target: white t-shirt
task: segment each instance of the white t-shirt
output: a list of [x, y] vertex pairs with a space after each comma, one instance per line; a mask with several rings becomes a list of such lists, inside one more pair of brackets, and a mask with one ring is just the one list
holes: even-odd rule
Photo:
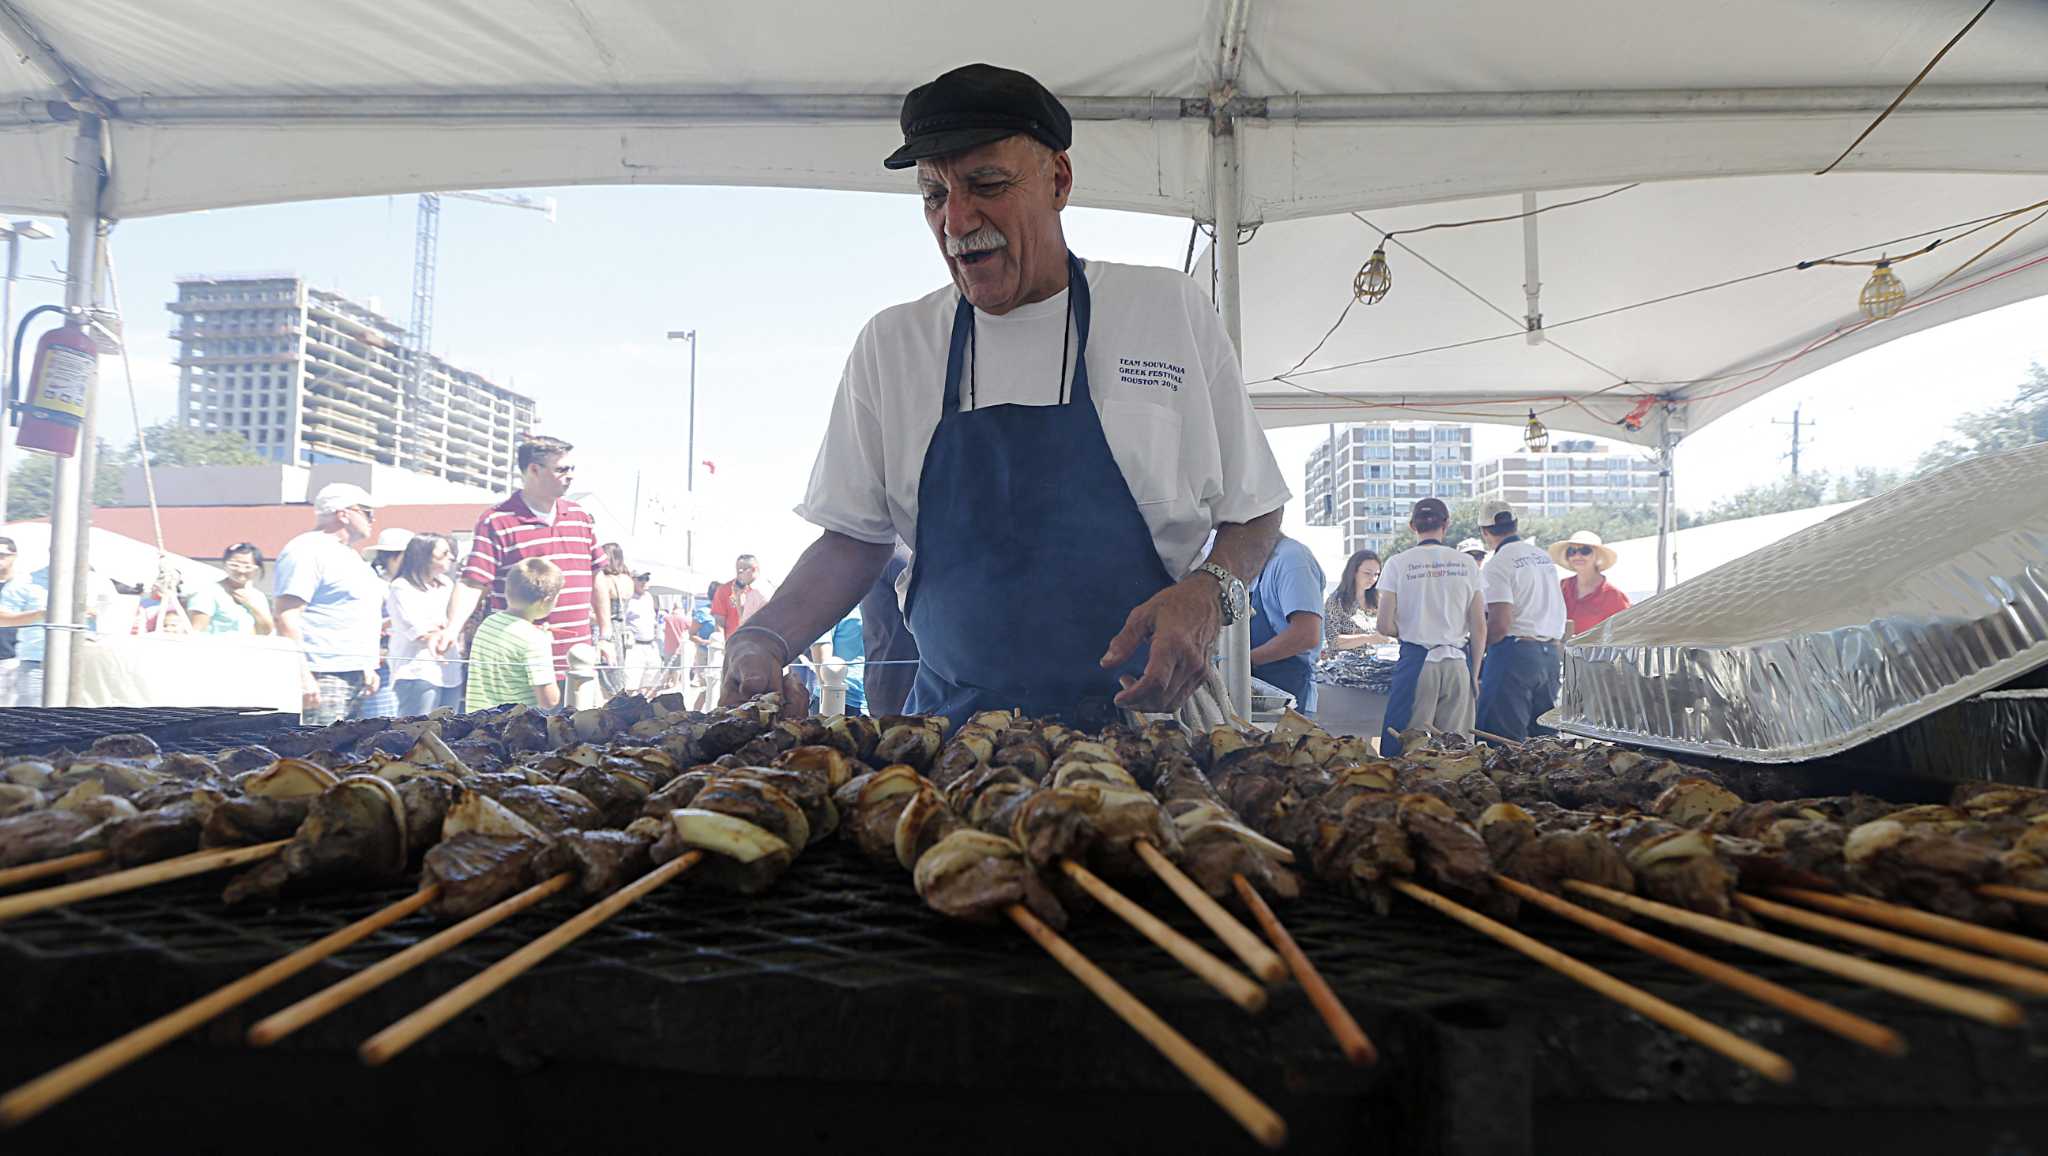
[[[1218, 524], [1247, 521], [1283, 506], [1291, 493], [1252, 412], [1236, 354], [1214, 310], [1192, 279], [1168, 269], [1090, 261], [1085, 266], [1093, 310], [1086, 358], [1090, 390], [1111, 450], [1169, 574], [1178, 578], [1195, 563], [1211, 530]], [[869, 322], [849, 357], [799, 516], [819, 526], [869, 543], [916, 542], [918, 487], [926, 451], [938, 422], [958, 291], [950, 285], [921, 299], [885, 310]], [[960, 402], [965, 409], [1001, 404], [1046, 405], [1059, 401], [1068, 301], [1064, 292], [997, 317], [976, 312], [975, 371], [971, 394], [964, 369]]]
[[1508, 630], [1509, 635], [1548, 640], [1557, 640], [1563, 635], [1566, 612], [1556, 566], [1546, 551], [1524, 540], [1518, 539], [1501, 547], [1482, 567], [1482, 590], [1486, 603], [1509, 603], [1514, 608]]
[[385, 614], [391, 625], [387, 656], [392, 680], [418, 680], [443, 689], [460, 685], [464, 675], [457, 663], [436, 657], [421, 641], [425, 633], [446, 626], [453, 580], [444, 578], [422, 589], [406, 579], [393, 580], [389, 585], [385, 605]]
[[1480, 592], [1481, 581], [1478, 567], [1468, 555], [1431, 541], [1401, 552], [1385, 561], [1378, 589], [1396, 595], [1397, 633], [1401, 641], [1429, 647], [1428, 662], [1464, 657], [1463, 648], [1469, 640], [1473, 598]]
[[363, 671], [376, 669], [387, 584], [361, 556], [328, 533], [312, 530], [289, 541], [275, 560], [273, 600], [289, 596], [304, 603], [301, 625], [304, 649], [311, 669], [317, 672]]
[[644, 643], [656, 641], [659, 627], [653, 594], [642, 594], [637, 596], [628, 596], [624, 603], [623, 618], [629, 635], [634, 641]]

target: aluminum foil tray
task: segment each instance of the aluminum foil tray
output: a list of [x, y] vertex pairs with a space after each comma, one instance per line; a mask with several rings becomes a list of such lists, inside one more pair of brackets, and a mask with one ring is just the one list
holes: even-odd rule
[[2048, 443], [1971, 460], [1908, 484], [1681, 585], [1568, 642], [1557, 725], [1566, 732], [1672, 751], [1752, 762], [1793, 762], [1836, 755], [2048, 663]]

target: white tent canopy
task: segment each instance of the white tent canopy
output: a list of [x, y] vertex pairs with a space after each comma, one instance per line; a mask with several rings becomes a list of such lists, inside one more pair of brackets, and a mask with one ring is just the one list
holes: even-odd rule
[[[98, 210], [113, 218], [299, 199], [445, 189], [599, 183], [718, 183], [906, 191], [910, 178], [882, 170], [901, 93], [949, 66], [986, 56], [1035, 71], [1075, 110], [1079, 203], [1268, 226], [1246, 250], [1250, 378], [1291, 367], [1335, 316], [1371, 233], [1340, 213], [1363, 211], [1382, 227], [1517, 210], [1525, 193], [1550, 203], [1624, 182], [1647, 182], [1624, 197], [1542, 217], [1544, 314], [1553, 321], [2042, 199], [2027, 180], [1956, 174], [2048, 174], [2048, 4], [1997, 5], [1916, 93], [1827, 178], [1806, 176], [1834, 159], [1978, 7], [1974, 0], [1733, 0], [1713, 5], [1657, 0], [1466, 1], [1359, 0], [1058, 0], [963, 18], [956, 4], [914, 0], [887, 9], [814, 0], [708, 8], [645, 0], [451, 0], [395, 6], [352, 0], [0, 0], [0, 145], [0, 210], [62, 213], [72, 204], [76, 120], [106, 117], [107, 178]], [[1717, 394], [1672, 413], [1678, 433], [1826, 361], [1970, 311], [2043, 292], [2048, 270], [2029, 268], [1890, 323], [1861, 330], [1742, 390], [1720, 375], [1792, 353], [1852, 319], [1855, 282], [1844, 269], [1793, 277], [1572, 328], [1547, 349], [1502, 341], [1260, 385], [1269, 425], [1399, 414], [1437, 398], [1437, 410], [1515, 419], [1550, 395], [1550, 425], [1607, 432], [1646, 395]], [[1520, 226], [1509, 224], [1410, 240], [1511, 315], [1503, 319], [1395, 248], [1398, 293], [1338, 336], [1306, 370], [1498, 334], [1520, 310]], [[1970, 274], [2012, 271], [2036, 253], [2040, 238], [2019, 237]], [[1931, 258], [1907, 269], [1907, 282], [1947, 267]]]

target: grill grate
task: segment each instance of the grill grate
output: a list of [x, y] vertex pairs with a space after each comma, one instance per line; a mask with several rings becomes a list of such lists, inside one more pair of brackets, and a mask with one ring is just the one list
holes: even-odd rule
[[[546, 1031], [548, 1038], [584, 1036], [589, 1022], [617, 1022], [627, 1008], [691, 1009], [704, 1029], [767, 1001], [794, 1000], [848, 1016], [873, 1015], [896, 1031], [887, 1009], [920, 1007], [938, 991], [957, 1009], [1052, 1009], [1087, 1003], [1067, 975], [1013, 929], [965, 927], [926, 911], [903, 872], [873, 865], [836, 839], [809, 849], [770, 893], [746, 899], [696, 891], [684, 880], [644, 898], [530, 972], [515, 988], [536, 996], [500, 996], [506, 1032]], [[1439, 1023], [1500, 1022], [1503, 1015], [1542, 1025], [1543, 1079], [1570, 1095], [1751, 1097], [1754, 1086], [1723, 1061], [1645, 1067], [1643, 1055], [1666, 1056], [1675, 1040], [1615, 1011], [1602, 1000], [1511, 951], [1402, 899], [1387, 918], [1328, 892], [1313, 892], [1279, 914], [1348, 1006], [1371, 1024], [1420, 1015]], [[262, 965], [406, 895], [408, 886], [308, 897], [269, 911], [223, 908], [218, 899], [225, 873], [53, 910], [0, 925], [0, 959], [27, 999], [61, 1000], [97, 975], [157, 976], [198, 987]], [[1912, 1032], [1915, 1060], [1888, 1063], [1881, 1083], [1851, 1046], [1606, 939], [1525, 908], [1522, 929], [1590, 964], [1784, 1052], [1805, 1072], [1841, 1074], [1800, 1086], [1840, 1089], [1845, 1078], [1876, 1102], [1899, 1096], [1965, 1105], [1993, 1092], [1950, 1088], [1933, 1077], [1937, 1070], [2006, 1071], [1995, 1082], [2017, 1103], [2041, 1103], [2037, 1068], [2014, 1033], [1997, 1033], [1816, 972], [1645, 924], [1647, 929], [1846, 1009]], [[1079, 918], [1068, 937], [1114, 977], [1202, 1037], [1242, 1058], [1325, 1063], [1320, 1029], [1291, 1019], [1299, 1035], [1265, 1037], [1252, 1021], [1238, 1023], [1207, 987], [1105, 912]], [[392, 1015], [529, 942], [581, 905], [560, 897], [478, 936], [433, 964], [411, 999], [390, 993]], [[220, 746], [276, 739], [283, 729], [264, 717], [220, 721], [204, 736], [157, 732], [166, 749], [209, 753]], [[358, 970], [440, 929], [437, 922], [416, 914], [332, 959], [333, 968]], [[1133, 884], [1129, 890], [1154, 912], [1206, 944], [1207, 932], [1165, 890]], [[914, 1023], [899, 1028], [932, 1049], [956, 1043], [942, 1028]], [[144, 988], [132, 995], [136, 1020], [162, 1010]], [[1849, 946], [1814, 936], [1812, 943], [1861, 954]]]
[[156, 739], [165, 749], [210, 754], [224, 746], [265, 741], [298, 726], [298, 716], [259, 708], [25, 708], [0, 709], [0, 751], [13, 754], [49, 751], [59, 747], [84, 748], [98, 738], [114, 734], [141, 733]]

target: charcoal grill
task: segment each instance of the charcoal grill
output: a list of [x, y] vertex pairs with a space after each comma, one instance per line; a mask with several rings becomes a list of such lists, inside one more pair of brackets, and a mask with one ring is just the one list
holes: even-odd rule
[[[220, 1097], [223, 1081], [252, 1081], [234, 1114], [320, 1151], [375, 1144], [515, 1148], [572, 1127], [617, 1144], [678, 1143], [677, 1121], [714, 1115], [692, 1139], [917, 1152], [968, 1147], [1148, 1151], [1250, 1149], [1225, 1119], [1013, 930], [966, 928], [928, 914], [901, 873], [881, 871], [831, 841], [809, 850], [770, 894], [745, 901], [671, 886], [630, 907], [383, 1071], [360, 1068], [350, 1053], [365, 1036], [551, 927], [575, 906], [560, 900], [513, 919], [265, 1053], [245, 1050], [240, 1037], [252, 1021], [437, 929], [424, 917], [405, 920], [25, 1128], [25, 1144], [106, 1148], [139, 1120], [175, 1120], [194, 1097]], [[1348, 1068], [1298, 990], [1283, 988], [1263, 1016], [1245, 1017], [1132, 933], [1100, 917], [1081, 920], [1070, 938], [1291, 1120], [1294, 1151], [1548, 1151], [1563, 1146], [1602, 1152], [1604, 1130], [1657, 1105], [1706, 1123], [1657, 1140], [1677, 1153], [1705, 1137], [1776, 1143], [1806, 1127], [1820, 1144], [1890, 1151], [1899, 1112], [1951, 1111], [1947, 1141], [2048, 1132], [2048, 1061], [2029, 1032], [1988, 1029], [1763, 957], [1706, 949], [1752, 971], [1898, 1028], [1912, 1044], [1911, 1059], [1887, 1061], [1579, 929], [1530, 913], [1524, 925], [1548, 943], [1782, 1052], [1800, 1068], [1797, 1085], [1775, 1087], [1587, 994], [1485, 939], [1405, 903], [1384, 919], [1350, 902], [1316, 893], [1281, 914], [1384, 1053], [1377, 1069]], [[224, 910], [217, 897], [224, 875], [117, 896], [0, 924], [0, 1018], [17, 1026], [0, 1052], [0, 1079], [23, 1079], [403, 896], [405, 888], [313, 898], [268, 911]], [[207, 750], [280, 734], [260, 715], [198, 735], [155, 732], [167, 749]], [[1200, 939], [1206, 934], [1162, 892], [1147, 905]], [[349, 1107], [304, 1136], [308, 1099]], [[452, 1110], [456, 1094], [497, 1114]], [[1613, 1133], [1617, 1148], [1641, 1146], [1634, 1130]]]

